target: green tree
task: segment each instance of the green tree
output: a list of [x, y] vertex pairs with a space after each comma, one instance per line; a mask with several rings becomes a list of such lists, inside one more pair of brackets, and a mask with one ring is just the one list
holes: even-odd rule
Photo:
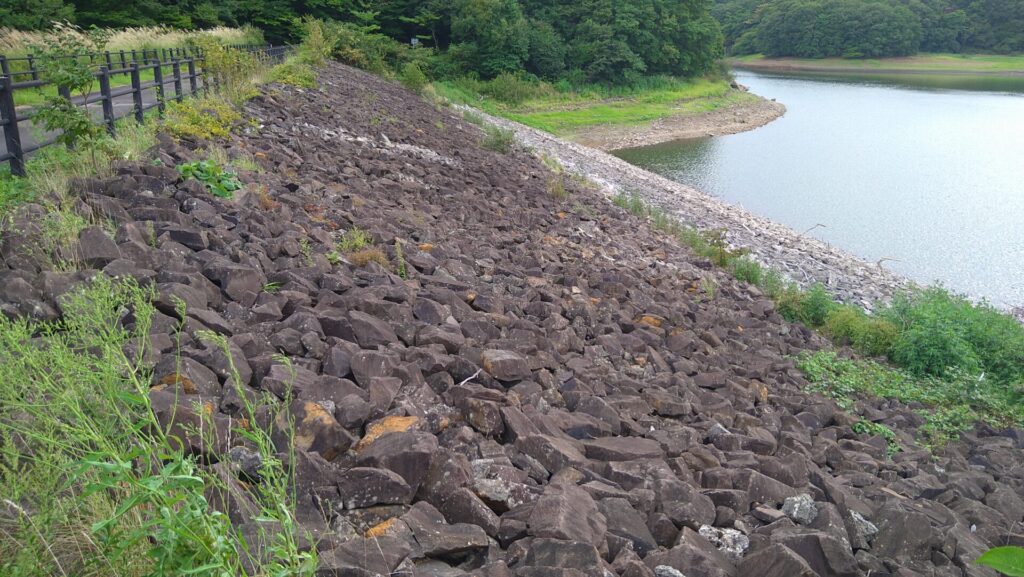
[[523, 69], [528, 57], [529, 48], [528, 27], [519, 5], [515, 0], [457, 0], [452, 13], [450, 54], [455, 61], [468, 71], [475, 71], [483, 78], [492, 78], [503, 72], [513, 72]]
[[74, 21], [74, 6], [67, 4], [62, 0], [0, 0], [0, 21], [6, 26], [24, 30], [32, 30], [46, 28], [56, 21]]

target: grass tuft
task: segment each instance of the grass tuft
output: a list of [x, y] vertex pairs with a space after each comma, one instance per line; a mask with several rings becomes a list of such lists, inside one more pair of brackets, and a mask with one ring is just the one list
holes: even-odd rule
[[481, 142], [483, 148], [504, 154], [510, 153], [513, 149], [516, 142], [514, 133], [512, 130], [492, 125], [485, 126], [485, 136]]

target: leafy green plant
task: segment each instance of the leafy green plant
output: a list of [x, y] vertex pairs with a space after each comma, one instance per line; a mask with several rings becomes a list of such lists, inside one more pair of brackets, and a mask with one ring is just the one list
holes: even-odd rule
[[354, 252], [372, 245], [373, 239], [369, 233], [357, 227], [354, 227], [344, 232], [341, 239], [337, 245], [337, 250], [346, 253]]
[[990, 549], [983, 554], [975, 561], [977, 564], [985, 566], [995, 570], [1009, 577], [1024, 577], [1024, 548], [1012, 546], [1004, 546]]
[[902, 449], [894, 431], [886, 425], [873, 422], [862, 418], [852, 426], [852, 430], [856, 433], [883, 437], [887, 442], [887, 454], [889, 457], [901, 451]]
[[918, 430], [920, 441], [927, 447], [940, 448], [978, 422], [985, 422], [997, 427], [1018, 426], [1024, 422], [1024, 406], [1015, 401], [1013, 390], [962, 371], [955, 371], [943, 378], [919, 376], [872, 361], [840, 358], [833, 350], [798, 355], [796, 365], [809, 381], [808, 390], [821, 393], [835, 400], [840, 407], [848, 410], [852, 409], [857, 398], [864, 397], [890, 398], [906, 403], [919, 403], [929, 407], [919, 412], [925, 422]]
[[176, 168], [184, 178], [194, 178], [204, 183], [210, 192], [216, 197], [231, 199], [234, 192], [243, 188], [235, 173], [225, 170], [218, 164], [210, 160], [194, 161], [180, 165]]
[[121, 502], [111, 516], [93, 524], [91, 530], [107, 554], [114, 559], [123, 558], [135, 551], [147, 548], [152, 564], [149, 576], [190, 575], [217, 577], [235, 572], [240, 569], [229, 519], [221, 512], [211, 509], [203, 493], [207, 483], [197, 474], [195, 462], [177, 453], [170, 457], [156, 473], [143, 477], [133, 470], [132, 461], [110, 460], [103, 454], [84, 460], [77, 473], [91, 480], [81, 492], [82, 499], [101, 493], [121, 495]]

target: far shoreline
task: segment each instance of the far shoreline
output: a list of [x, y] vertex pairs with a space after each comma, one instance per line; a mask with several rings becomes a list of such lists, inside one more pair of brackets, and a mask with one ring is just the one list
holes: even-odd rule
[[730, 58], [726, 61], [732, 68], [765, 72], [797, 72], [851, 74], [922, 75], [974, 76], [1016, 78], [1024, 77], [1024, 55], [1010, 56], [922, 54], [914, 56], [868, 59], [825, 58], [821, 59], [799, 58], [772, 58], [756, 55]]
[[566, 139], [585, 146], [606, 152], [623, 149], [653, 145], [678, 140], [729, 135], [756, 129], [768, 124], [784, 115], [787, 109], [783, 104], [748, 92], [743, 100], [707, 112], [678, 114], [637, 125], [618, 125], [614, 124], [596, 125], [562, 135]]

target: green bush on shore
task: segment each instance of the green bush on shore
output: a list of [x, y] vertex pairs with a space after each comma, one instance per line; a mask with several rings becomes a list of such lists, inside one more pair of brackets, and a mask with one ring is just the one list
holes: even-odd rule
[[866, 394], [931, 405], [920, 434], [927, 444], [938, 447], [981, 420], [998, 426], [1024, 424], [1024, 325], [985, 302], [976, 303], [939, 287], [903, 291], [872, 315], [858, 307], [837, 302], [821, 283], [804, 290], [748, 257], [743, 250], [730, 248], [721, 231], [702, 231], [682, 224], [659, 208], [646, 204], [638, 195], [621, 193], [613, 197], [613, 203], [634, 215], [647, 219], [653, 228], [671, 235], [699, 255], [731, 271], [737, 279], [754, 284], [776, 302], [776, 309], [786, 320], [824, 331], [836, 345], [849, 346], [865, 356], [884, 357], [897, 368], [866, 361], [845, 361], [828, 351], [800, 358], [798, 365], [818, 389], [837, 399], [845, 407], [852, 407], [854, 394]]

